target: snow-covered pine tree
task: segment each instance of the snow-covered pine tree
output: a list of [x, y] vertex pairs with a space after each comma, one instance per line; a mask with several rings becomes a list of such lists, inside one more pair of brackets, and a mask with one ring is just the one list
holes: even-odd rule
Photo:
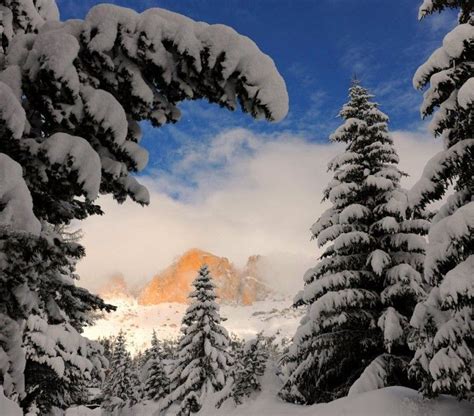
[[310, 229], [320, 247], [327, 246], [317, 266], [306, 272], [304, 290], [295, 298], [295, 305], [306, 305], [307, 311], [301, 322], [285, 360], [287, 380], [280, 393], [281, 397], [291, 402], [309, 403], [329, 401], [348, 394], [378, 388], [388, 384], [407, 384], [406, 369], [410, 356], [405, 337], [409, 319], [417, 301], [424, 293], [420, 275], [425, 244], [422, 234], [428, 223], [423, 219], [413, 220], [407, 209], [407, 196], [398, 183], [403, 173], [397, 168], [398, 158], [387, 128], [388, 117], [380, 111], [367, 90], [354, 81], [349, 91], [350, 99], [339, 113], [344, 122], [331, 137], [331, 141], [344, 143], [346, 147], [343, 153], [330, 162], [329, 169], [335, 173], [323, 196], [333, 204]]
[[103, 353], [104, 357], [108, 360], [109, 364], [111, 360], [113, 355], [113, 349], [115, 342], [115, 337], [113, 336], [109, 336], [107, 337], [101, 337], [96, 341], [102, 346], [103, 350]]
[[[146, 120], [157, 126], [180, 119], [179, 102], [188, 99], [206, 99], [229, 109], [241, 108], [255, 117], [278, 121], [287, 113], [288, 98], [284, 83], [270, 58], [262, 53], [252, 41], [221, 25], [207, 25], [164, 10], [155, 8], [141, 13], [111, 5], [102, 5], [92, 8], [84, 20], [60, 21], [55, 0], [0, 0], [0, 251], [0, 382], [8, 396], [26, 403], [34, 403], [40, 381], [33, 377], [39, 366], [58, 380], [56, 387], [73, 379], [70, 371], [86, 375], [84, 369], [101, 361], [96, 354], [87, 356], [91, 344], [80, 336], [83, 326], [91, 322], [91, 312], [111, 309], [98, 298], [76, 286], [75, 261], [85, 254], [81, 245], [63, 238], [56, 228], [75, 220], [102, 213], [100, 207], [95, 201], [99, 194], [111, 194], [120, 203], [129, 196], [140, 204], [148, 204], [148, 193], [132, 175], [147, 164], [147, 153], [140, 145], [141, 134], [140, 121]], [[52, 333], [57, 345], [46, 350], [40, 339]], [[43, 402], [63, 406], [69, 401], [63, 397], [45, 398]], [[76, 340], [76, 344], [62, 344], [63, 339]], [[26, 397], [24, 370], [27, 357], [26, 371]], [[72, 369], [80, 361], [80, 368]]]
[[459, 24], [445, 36], [443, 43], [417, 71], [414, 77], [414, 86], [420, 89], [428, 85], [420, 112], [424, 118], [433, 115], [430, 125], [431, 133], [444, 139], [444, 149], [428, 162], [421, 178], [410, 191], [411, 205], [420, 210], [431, 202], [440, 200], [452, 185], [454, 189], [433, 219], [429, 231], [424, 273], [425, 280], [433, 287], [427, 301], [417, 305], [411, 323], [414, 328], [413, 347], [416, 351], [410, 369], [412, 374], [421, 384], [421, 391], [429, 396], [447, 393], [463, 398], [472, 394], [474, 371], [473, 353], [474, 349], [474, 165], [474, 69], [472, 64], [474, 55], [474, 5], [472, 1], [456, 0], [424, 1], [420, 9], [420, 18], [452, 7], [459, 11]]
[[112, 409], [118, 406], [132, 405], [137, 402], [138, 397], [136, 377], [135, 371], [130, 353], [126, 349], [126, 344], [125, 333], [121, 330], [115, 340], [108, 376], [104, 386], [104, 399], [105, 407]]
[[177, 339], [166, 339], [161, 341], [161, 346], [163, 358], [168, 361], [173, 361], [176, 357], [178, 344], [179, 340]]
[[179, 403], [178, 416], [185, 416], [199, 411], [207, 394], [220, 390], [225, 386], [227, 375], [232, 361], [229, 351], [229, 337], [226, 330], [220, 325], [221, 319], [218, 306], [216, 302], [215, 287], [207, 265], [203, 265], [193, 283], [195, 289], [190, 295], [191, 302], [183, 318], [182, 336], [178, 344], [177, 355], [170, 377], [171, 381], [171, 392], [164, 400], [164, 408], [168, 407], [175, 402]]
[[[10, 338], [0, 337], [0, 356], [7, 365], [2, 367], [0, 379], [7, 388], [8, 394], [20, 399], [24, 410], [32, 407], [45, 414], [50, 406], [63, 407], [82, 400], [83, 382], [97, 376], [101, 377], [102, 367], [107, 364], [101, 356], [101, 346], [79, 335], [85, 323], [92, 322], [91, 314], [95, 309], [108, 308], [103, 301], [75, 285], [72, 270], [76, 253], [83, 250], [77, 243], [65, 242], [52, 230], [44, 231], [41, 238], [32, 238], [31, 234], [12, 231], [9, 227], [0, 227], [0, 245], [2, 253], [2, 272], [0, 276], [0, 312], [3, 316], [0, 332]], [[13, 325], [17, 329], [15, 334], [7, 332]], [[21, 206], [17, 205], [15, 214], [21, 213]]]
[[156, 336], [155, 330], [153, 331], [151, 347], [148, 353], [148, 368], [145, 386], [145, 395], [147, 399], [157, 401], [165, 397], [169, 392], [170, 382], [163, 363], [163, 355], [161, 346]]
[[236, 404], [242, 404], [245, 397], [249, 397], [253, 392], [261, 390], [261, 385], [260, 378], [264, 375], [269, 355], [264, 341], [261, 334], [258, 334], [257, 337], [246, 342], [242, 348], [242, 352], [237, 359], [239, 360], [234, 376], [234, 381], [231, 394]]

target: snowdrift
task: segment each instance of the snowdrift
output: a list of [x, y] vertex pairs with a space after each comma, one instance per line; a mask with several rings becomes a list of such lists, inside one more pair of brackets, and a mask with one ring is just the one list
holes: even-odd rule
[[[424, 399], [419, 393], [411, 389], [395, 386], [340, 399], [327, 404], [308, 406], [292, 405], [279, 400], [273, 391], [264, 391], [257, 397], [249, 400], [240, 406], [225, 405], [220, 409], [216, 409], [211, 406], [205, 406], [197, 415], [204, 416], [337, 416], [474, 416], [474, 403], [464, 401], [460, 402], [449, 396], [442, 396], [433, 400]], [[156, 404], [150, 403], [138, 405], [131, 409], [124, 409], [116, 416], [159, 416], [159, 409]], [[100, 409], [91, 410], [82, 407], [70, 409], [65, 416], [101, 416]], [[172, 416], [170, 412], [165, 416]]]

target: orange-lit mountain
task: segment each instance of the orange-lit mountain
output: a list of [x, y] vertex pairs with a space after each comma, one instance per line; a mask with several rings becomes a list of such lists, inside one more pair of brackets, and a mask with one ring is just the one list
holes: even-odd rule
[[216, 291], [220, 301], [227, 303], [237, 303], [249, 305], [258, 300], [262, 300], [268, 295], [269, 291], [259, 276], [257, 264], [260, 256], [252, 256], [243, 271], [239, 271], [227, 258], [217, 256], [199, 249], [191, 249], [178, 258], [172, 265], [153, 277], [140, 293], [138, 297], [138, 302], [143, 305], [153, 305], [166, 302], [187, 303], [188, 295], [192, 288], [191, 284], [201, 266], [207, 264], [217, 287]]

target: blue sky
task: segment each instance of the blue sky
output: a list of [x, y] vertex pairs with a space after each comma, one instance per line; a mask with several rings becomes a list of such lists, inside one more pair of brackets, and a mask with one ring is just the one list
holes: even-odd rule
[[[426, 161], [440, 149], [441, 143], [428, 135], [418, 113], [423, 94], [413, 89], [411, 79], [417, 68], [440, 43], [443, 37], [455, 23], [454, 13], [446, 13], [418, 22], [417, 17], [418, 0], [134, 0], [119, 0], [116, 4], [142, 10], [151, 7], [163, 7], [201, 21], [226, 24], [253, 39], [262, 50], [274, 59], [287, 84], [290, 98], [290, 114], [280, 123], [257, 122], [238, 111], [233, 113], [203, 102], [189, 102], [181, 104], [182, 116], [180, 122], [157, 129], [144, 125], [144, 144], [150, 152], [150, 162], [141, 177], [151, 191], [151, 205], [145, 209], [129, 201], [119, 206], [109, 198], [103, 196], [101, 203], [107, 215], [88, 219], [81, 224], [87, 255], [78, 267], [85, 284], [92, 286], [112, 272], [122, 272], [131, 283], [147, 279], [190, 247], [199, 247], [243, 265], [248, 256], [256, 254], [271, 256], [281, 273], [270, 272], [272, 281], [278, 280], [290, 293], [299, 287], [304, 269], [314, 263], [317, 250], [308, 230], [325, 208], [321, 201], [323, 190], [331, 177], [326, 168], [328, 161], [341, 151], [341, 146], [329, 144], [327, 137], [338, 125], [337, 113], [347, 99], [347, 89], [354, 74], [375, 93], [382, 108], [390, 117], [394, 140], [401, 159], [400, 168], [411, 175], [401, 183], [408, 188], [417, 180]], [[63, 19], [84, 17], [97, 0], [58, 0]]]
[[[194, 102], [182, 104], [183, 116], [178, 124], [155, 130], [146, 127], [144, 144], [151, 153], [151, 161], [145, 173], [168, 171], [196, 139], [207, 140], [224, 129], [243, 127], [260, 133], [275, 134], [284, 131], [303, 136], [310, 141], [323, 141], [338, 124], [336, 116], [341, 105], [345, 102], [348, 85], [354, 73], [377, 95], [377, 100], [390, 117], [392, 130], [417, 130], [420, 124], [418, 108], [422, 95], [411, 87], [411, 77], [416, 69], [437, 45], [455, 20], [455, 15], [446, 13], [418, 22], [417, 17], [418, 1], [407, 0], [213, 0], [119, 0], [110, 2], [140, 11], [150, 7], [162, 7], [210, 23], [223, 23], [252, 38], [260, 48], [274, 59], [287, 84], [290, 98], [290, 112], [286, 120], [277, 124], [255, 122], [249, 117], [238, 112], [230, 113], [215, 106]], [[89, 9], [100, 0], [58, 0], [62, 19], [83, 18]]]

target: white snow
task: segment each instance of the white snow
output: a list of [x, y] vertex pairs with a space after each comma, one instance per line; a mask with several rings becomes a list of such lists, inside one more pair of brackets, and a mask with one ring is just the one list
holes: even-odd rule
[[311, 305], [309, 313], [313, 322], [320, 324], [323, 316], [327, 312], [331, 313], [346, 308], [363, 305], [373, 305], [377, 303], [378, 299], [374, 293], [363, 289], [345, 289], [335, 292], [329, 292], [325, 294], [318, 299]]
[[443, 46], [434, 51], [433, 53], [424, 64], [419, 67], [414, 76], [413, 81], [413, 85], [416, 89], [420, 89], [426, 84], [433, 73], [450, 67], [451, 60], [454, 59], [459, 58], [465, 49], [466, 45], [474, 39], [474, 26], [468, 23], [458, 25], [450, 32], [445, 37], [443, 41]]
[[[275, 369], [270, 366], [262, 380], [262, 392], [256, 396], [248, 399], [240, 406], [236, 406], [230, 401], [226, 401], [220, 409], [216, 409], [214, 404], [218, 401], [221, 392], [210, 396], [197, 416], [323, 416], [454, 416], [472, 416], [474, 409], [474, 404], [466, 401], [459, 402], [455, 398], [442, 395], [438, 398], [433, 400], [426, 400], [417, 392], [408, 388], [400, 387], [389, 387], [377, 390], [356, 394], [325, 404], [319, 404], [311, 406], [296, 405], [284, 402], [276, 396], [282, 384], [274, 374]], [[152, 402], [145, 402], [117, 413], [116, 416], [150, 416], [158, 414], [159, 404]], [[76, 408], [68, 410], [66, 416], [99, 416], [97, 409], [87, 411], [82, 407], [79, 412]], [[166, 413], [162, 413], [161, 416], [173, 416], [175, 408]]]
[[432, 12], [433, 6], [433, 0], [423, 0], [423, 2], [421, 6], [419, 8], [419, 13], [418, 18], [421, 19], [431, 12]]
[[22, 92], [22, 76], [20, 67], [16, 65], [11, 65], [4, 70], [0, 72], [0, 82], [4, 83], [10, 87], [15, 96], [19, 102], [21, 100]]
[[394, 188], [394, 184], [392, 180], [382, 177], [371, 175], [370, 175], [366, 178], [365, 182], [367, 186], [376, 188], [383, 191], [388, 191], [393, 189]]
[[0, 203], [3, 207], [0, 213], [0, 225], [11, 226], [14, 230], [25, 231], [37, 235], [41, 232], [41, 225], [39, 221], [35, 216], [33, 212], [33, 204], [30, 192], [23, 178], [22, 166], [4, 154], [0, 153]]
[[54, 76], [64, 82], [73, 93], [78, 95], [80, 86], [79, 77], [76, 69], [72, 63], [77, 57], [79, 50], [79, 44], [77, 39], [73, 36], [64, 32], [49, 31], [38, 35], [34, 41], [33, 47], [29, 53], [23, 68], [27, 72], [31, 82], [36, 82], [38, 74], [40, 70], [54, 72]]
[[386, 386], [387, 372], [386, 366], [387, 364], [383, 354], [372, 361], [365, 369], [361, 375], [354, 383], [349, 390], [348, 395], [349, 397], [353, 397], [358, 395], [364, 393], [380, 389]]
[[367, 264], [370, 264], [371, 268], [376, 274], [381, 275], [383, 271], [387, 266], [391, 264], [391, 258], [389, 254], [382, 250], [378, 249], [370, 253], [367, 260]]
[[466, 44], [470, 44], [474, 39], [474, 26], [468, 23], [457, 25], [452, 31], [447, 34], [443, 40], [443, 47], [447, 54], [452, 58], [459, 58], [466, 48]]
[[103, 90], [98, 89], [94, 89], [90, 87], [84, 87], [81, 91], [84, 101], [84, 109], [86, 114], [104, 131], [108, 131], [112, 132], [113, 138], [113, 142], [118, 145], [122, 145], [126, 140], [128, 125], [126, 114], [122, 106], [113, 95]]
[[460, 296], [471, 299], [474, 299], [474, 255], [470, 255], [467, 259], [461, 262], [453, 269], [446, 274], [440, 286], [440, 297], [448, 303], [457, 304]]
[[101, 178], [101, 163], [98, 155], [86, 139], [79, 137], [70, 135], [66, 133], [55, 133], [39, 146], [46, 151], [46, 154], [51, 164], [58, 164], [66, 166], [69, 160], [72, 159], [72, 169], [78, 172], [78, 179], [80, 184], [82, 184], [86, 195], [89, 199], [94, 199], [98, 196]]
[[458, 93], [457, 100], [458, 98], [458, 103], [462, 108], [467, 109], [474, 103], [474, 77], [471, 77], [465, 82], [459, 90]]
[[337, 251], [342, 250], [351, 246], [355, 244], [361, 244], [366, 245], [370, 243], [370, 238], [368, 234], [364, 232], [358, 231], [351, 231], [353, 232], [348, 232], [341, 235], [337, 237], [334, 241], [334, 249]]
[[[278, 121], [285, 117], [288, 111], [288, 94], [283, 80], [278, 72], [272, 59], [261, 52], [253, 41], [246, 37], [239, 35], [232, 29], [223, 25], [211, 25], [201, 22], [196, 22], [186, 17], [158, 8], [153, 8], [139, 14], [129, 9], [111, 5], [98, 5], [91, 9], [85, 18], [86, 35], [91, 49], [110, 61], [110, 67], [114, 65], [107, 53], [114, 46], [119, 30], [122, 35], [124, 45], [132, 56], [136, 53], [137, 33], [144, 37], [149, 44], [154, 46], [145, 50], [146, 58], [162, 68], [164, 78], [167, 82], [176, 81], [187, 96], [192, 97], [194, 93], [192, 88], [186, 84], [184, 79], [179, 79], [176, 73], [168, 64], [174, 57], [163, 47], [163, 41], [171, 39], [178, 52], [193, 58], [192, 64], [198, 73], [202, 71], [201, 52], [205, 48], [210, 53], [206, 64], [212, 69], [225, 53], [225, 59], [222, 63], [223, 82], [222, 87], [228, 93], [221, 99], [232, 107], [236, 105], [236, 95], [233, 91], [233, 81], [229, 81], [229, 76], [237, 72], [242, 74], [241, 80], [250, 100], [256, 99], [267, 110], [273, 120]], [[150, 97], [145, 92], [147, 86], [141, 82], [137, 87], [137, 95], [143, 97], [146, 102]], [[92, 38], [93, 28], [98, 32]], [[256, 113], [257, 118], [265, 115]], [[253, 104], [249, 101], [244, 106]]]
[[384, 338], [384, 342], [387, 347], [387, 351], [391, 352], [392, 345], [397, 343], [404, 338], [405, 334], [404, 328], [406, 323], [406, 318], [399, 314], [396, 309], [392, 307], [388, 307], [382, 314], [379, 319], [377, 324], [379, 328], [383, 331]]
[[339, 219], [340, 223], [350, 223], [356, 220], [365, 218], [370, 214], [370, 210], [366, 207], [360, 204], [352, 204], [345, 208], [340, 214]]
[[1, 385], [0, 387], [0, 415], [5, 416], [21, 416], [24, 414], [23, 413], [19, 406], [14, 402], [6, 398], [3, 391], [3, 387]]
[[[117, 335], [121, 327], [125, 331], [129, 349], [134, 352], [143, 350], [149, 346], [153, 330], [155, 330], [159, 339], [176, 339], [179, 335], [181, 320], [186, 309], [187, 305], [178, 303], [162, 303], [157, 305], [145, 306], [139, 304], [132, 298], [126, 299], [112, 299], [107, 301], [118, 306], [117, 311], [106, 315], [93, 326], [85, 328], [85, 335], [93, 340], [104, 336]], [[276, 334], [279, 339], [293, 335], [304, 312], [302, 309], [292, 309], [290, 299], [260, 301], [248, 306], [224, 304], [220, 305], [221, 315], [228, 319], [223, 323], [229, 333], [233, 333], [244, 339], [252, 338], [261, 331], [268, 336]]]
[[410, 206], [413, 207], [419, 204], [423, 200], [424, 196], [433, 192], [439, 184], [441, 180], [443, 172], [451, 167], [455, 167], [458, 161], [462, 159], [466, 153], [470, 152], [474, 147], [474, 139], [466, 139], [456, 143], [447, 150], [439, 152], [428, 161], [423, 171], [422, 176], [409, 192], [408, 195]]
[[132, 141], [126, 141], [122, 146], [125, 151], [132, 159], [136, 163], [136, 167], [138, 171], [143, 170], [148, 163], [149, 158], [149, 154], [147, 150], [136, 143]]
[[474, 202], [470, 202], [460, 208], [451, 215], [432, 225], [428, 234], [429, 242], [426, 253], [425, 270], [425, 275], [429, 277], [437, 270], [438, 264], [443, 262], [446, 257], [453, 254], [454, 247], [453, 242], [472, 237], [472, 233], [474, 229]]
[[362, 120], [354, 118], [349, 118], [344, 121], [344, 123], [336, 129], [334, 133], [330, 135], [330, 141], [344, 141], [347, 134], [351, 132], [357, 131], [358, 129], [362, 129], [367, 128], [367, 123]]
[[15, 139], [20, 139], [24, 133], [26, 121], [26, 117], [25, 112], [19, 101], [10, 87], [5, 82], [0, 82], [0, 119], [2, 124], [5, 124], [5, 126]]
[[130, 192], [134, 201], [146, 205], [150, 203], [150, 197], [148, 189], [144, 186], [139, 183], [133, 176], [127, 176], [119, 179], [119, 183], [121, 183], [126, 191]]
[[441, 47], [435, 50], [427, 61], [417, 69], [413, 78], [413, 84], [414, 88], [420, 89], [428, 82], [430, 75], [437, 70], [441, 70], [449, 67], [450, 63], [450, 58], [449, 56], [443, 47]]

